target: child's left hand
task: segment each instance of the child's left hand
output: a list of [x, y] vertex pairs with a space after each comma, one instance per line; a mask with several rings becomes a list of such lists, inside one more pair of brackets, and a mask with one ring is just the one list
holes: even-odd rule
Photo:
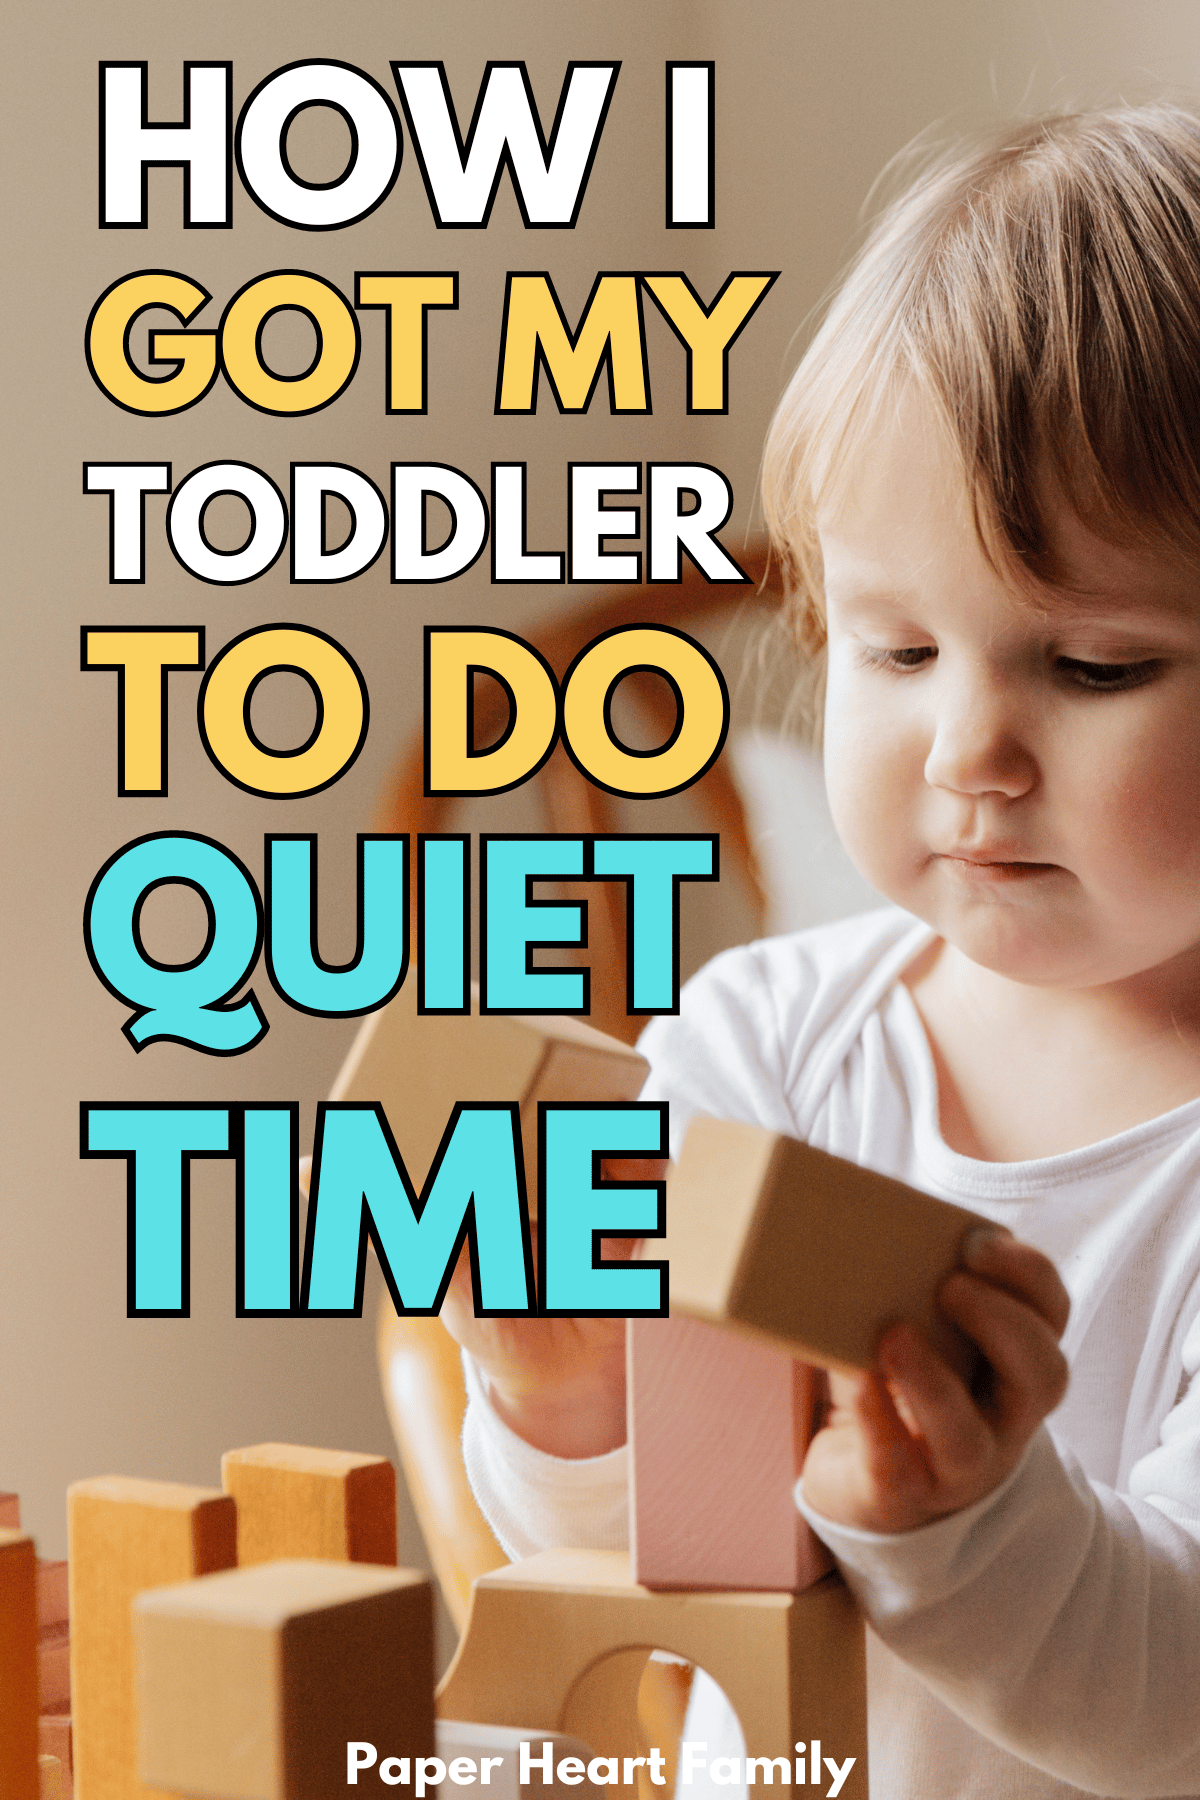
[[830, 1375], [832, 1409], [805, 1456], [803, 1498], [814, 1510], [834, 1522], [886, 1535], [911, 1530], [974, 1504], [992, 1492], [1014, 1468], [1041, 1421], [1060, 1401], [1067, 1385], [1067, 1365], [1057, 1344], [1068, 1317], [1069, 1299], [1051, 1261], [1031, 1247], [1001, 1233], [977, 1231], [967, 1241], [961, 1266], [945, 1280], [938, 1296], [942, 1311], [980, 1350], [989, 1366], [983, 1396], [975, 1399], [915, 1325], [900, 1322], [881, 1338], [874, 1370], [862, 1376]]

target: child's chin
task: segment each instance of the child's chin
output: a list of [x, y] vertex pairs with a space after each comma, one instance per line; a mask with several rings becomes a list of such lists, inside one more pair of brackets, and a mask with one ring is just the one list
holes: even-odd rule
[[1070, 907], [1046, 903], [1051, 897], [1043, 893], [1041, 905], [1019, 887], [1016, 892], [1001, 889], [969, 899], [941, 897], [938, 904], [918, 911], [950, 945], [971, 961], [1018, 983], [1040, 986], [1082, 986], [1102, 977], [1096, 970], [1089, 932]]

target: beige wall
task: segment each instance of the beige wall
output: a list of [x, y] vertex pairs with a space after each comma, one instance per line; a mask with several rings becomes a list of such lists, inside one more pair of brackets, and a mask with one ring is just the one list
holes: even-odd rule
[[[717, 462], [734, 480], [739, 532], [751, 517], [759, 446], [772, 403], [796, 353], [795, 331], [843, 262], [867, 188], [885, 161], [934, 120], [970, 127], [1065, 99], [1151, 92], [1200, 79], [1200, 30], [1194, 5], [1071, 0], [965, 6], [955, 0], [710, 4], [385, 3], [175, 6], [47, 0], [8, 23], [6, 47], [6, 367], [3, 723], [7, 741], [5, 1161], [0, 1242], [0, 1484], [22, 1489], [28, 1522], [51, 1555], [63, 1551], [63, 1491], [69, 1479], [108, 1470], [210, 1482], [222, 1447], [271, 1436], [381, 1450], [389, 1447], [366, 1322], [237, 1322], [233, 1316], [233, 1180], [222, 1164], [195, 1166], [191, 1321], [125, 1319], [124, 1168], [77, 1158], [80, 1099], [299, 1098], [305, 1136], [354, 1028], [292, 1013], [256, 978], [272, 1029], [259, 1049], [230, 1062], [160, 1045], [135, 1058], [118, 1031], [123, 1011], [91, 974], [79, 930], [83, 898], [99, 865], [128, 838], [174, 825], [213, 835], [260, 872], [264, 829], [320, 832], [328, 956], [352, 928], [343, 873], [397, 744], [418, 725], [421, 628], [425, 622], [522, 622], [583, 595], [487, 589], [485, 562], [456, 584], [419, 591], [390, 588], [381, 567], [341, 589], [288, 588], [285, 565], [247, 588], [206, 588], [175, 565], [164, 544], [161, 501], [150, 500], [146, 586], [108, 589], [104, 501], [79, 497], [83, 460], [171, 460], [177, 475], [216, 456], [249, 460], [285, 483], [289, 459], [345, 460], [384, 481], [390, 458], [445, 460], [486, 481], [491, 458], [529, 461], [533, 545], [563, 543], [567, 457], [694, 457]], [[485, 58], [526, 58], [540, 100], [556, 95], [567, 58], [615, 56], [625, 62], [578, 230], [525, 233], [505, 181], [488, 232], [436, 232], [410, 152], [393, 195], [370, 219], [346, 231], [304, 235], [272, 222], [236, 187], [233, 232], [183, 232], [177, 173], [154, 176], [148, 233], [96, 229], [96, 69], [99, 58], [149, 60], [152, 117], [176, 114], [184, 57], [233, 59], [236, 109], [262, 75], [300, 56], [338, 56], [387, 82], [389, 57], [444, 58], [457, 100], [474, 96]], [[219, 305], [248, 278], [275, 266], [313, 268], [349, 290], [354, 269], [458, 268], [461, 310], [433, 321], [429, 417], [384, 418], [380, 319], [366, 319], [362, 365], [351, 390], [329, 411], [290, 423], [253, 413], [220, 385], [195, 411], [157, 423], [123, 415], [88, 381], [80, 346], [89, 307], [108, 282], [140, 265], [176, 268], [205, 283]], [[80, 624], [204, 622], [211, 652], [244, 628], [277, 618], [324, 625], [351, 649], [370, 681], [373, 725], [364, 755], [333, 791], [289, 806], [254, 799], [221, 780], [202, 753], [194, 727], [195, 676], [172, 676], [170, 798], [116, 799], [114, 678], [78, 672]], [[647, 320], [656, 411], [647, 419], [559, 418], [544, 397], [538, 418], [495, 420], [491, 412], [504, 270], [549, 267], [569, 312], [578, 310], [597, 269], [684, 268], [709, 295], [731, 269], [780, 268], [780, 283], [734, 352], [730, 418], [705, 421], [683, 416], [683, 354], [657, 317]], [[718, 230], [667, 234], [662, 225], [662, 63], [669, 57], [715, 57], [718, 67]], [[403, 1555], [422, 1556], [411, 1525]]]

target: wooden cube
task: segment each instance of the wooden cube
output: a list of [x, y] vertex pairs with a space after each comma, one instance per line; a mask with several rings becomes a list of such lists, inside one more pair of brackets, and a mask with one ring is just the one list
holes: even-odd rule
[[800, 1591], [830, 1571], [832, 1559], [798, 1512], [792, 1495], [813, 1430], [821, 1383], [820, 1373], [776, 1346], [683, 1317], [627, 1322], [631, 1548], [634, 1581], [656, 1590], [730, 1589]]
[[441, 1016], [416, 1014], [416, 982], [411, 976], [394, 1000], [363, 1023], [331, 1096], [334, 1101], [380, 1101], [412, 1179], [419, 1186], [431, 1165], [456, 1101], [513, 1102], [519, 1104], [531, 1216], [536, 1204], [536, 1125], [538, 1101], [628, 1101], [638, 1098], [649, 1067], [633, 1048], [567, 1017]]
[[957, 1263], [963, 1238], [976, 1225], [995, 1230], [986, 1219], [899, 1182], [757, 1126], [700, 1118], [692, 1122], [670, 1187], [668, 1248], [671, 1310], [755, 1333], [818, 1366], [862, 1370], [871, 1366], [880, 1334], [901, 1318], [918, 1323], [951, 1366], [969, 1380], [977, 1353], [937, 1310], [936, 1291]]
[[238, 1502], [238, 1566], [245, 1567], [286, 1557], [396, 1565], [396, 1472], [387, 1457], [271, 1443], [225, 1452], [221, 1465], [223, 1489]]
[[140, 1772], [144, 1782], [208, 1800], [324, 1800], [346, 1790], [347, 1742], [368, 1741], [384, 1756], [413, 1757], [434, 1754], [432, 1593], [428, 1580], [412, 1571], [321, 1561], [282, 1561], [139, 1595], [133, 1610], [137, 1645]]

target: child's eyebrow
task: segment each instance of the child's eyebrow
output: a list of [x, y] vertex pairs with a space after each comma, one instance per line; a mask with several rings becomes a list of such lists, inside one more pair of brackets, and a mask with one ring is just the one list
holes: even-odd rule
[[1127, 585], [1117, 582], [1087, 589], [1055, 585], [1031, 595], [1031, 603], [1036, 609], [1048, 614], [1060, 611], [1068, 615], [1072, 623], [1133, 629], [1167, 623], [1200, 624], [1200, 589], [1194, 591], [1166, 588], [1145, 594], [1132, 593]]

